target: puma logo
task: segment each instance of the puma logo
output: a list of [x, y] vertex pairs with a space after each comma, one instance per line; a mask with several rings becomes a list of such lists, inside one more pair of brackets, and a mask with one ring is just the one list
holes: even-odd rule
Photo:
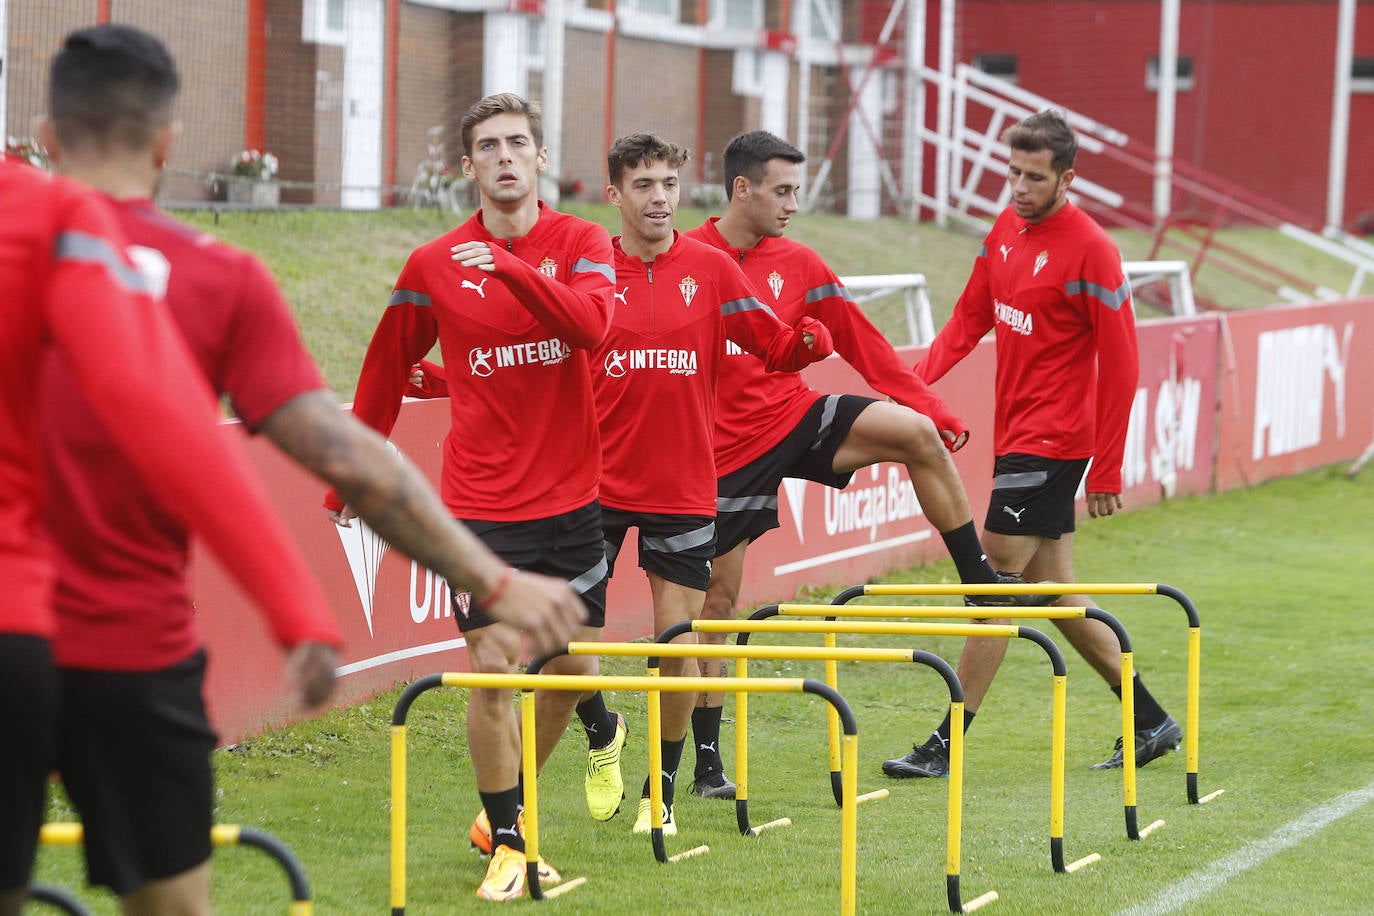
[[1013, 250], [1011, 247], [1004, 245], [1000, 245], [999, 247], [1004, 263], [1005, 263], [1009, 254]]
[[675, 783], [675, 773], [671, 773], [663, 772], [664, 778], [670, 783]]
[[716, 752], [716, 742], [713, 742], [705, 744], [698, 744], [698, 750], [705, 751]]
[[480, 297], [484, 300], [485, 296], [484, 286], [489, 278], [484, 278], [478, 283], [474, 283], [467, 279], [463, 279], [461, 285], [461, 289], [471, 289], [478, 293]]
[[501, 827], [494, 830], [494, 835], [497, 836], [507, 835], [513, 838], [517, 836], [517, 829], [513, 827]]
[[1019, 524], [1021, 520], [1021, 516], [1026, 510], [1024, 507], [1018, 510], [1015, 510], [1008, 506], [1003, 506], [1002, 509], [1005, 513], [1013, 517], [1014, 520]]
[[614, 293], [614, 299], [624, 305], [628, 305], [626, 297], [628, 292], [628, 285], [624, 289]]

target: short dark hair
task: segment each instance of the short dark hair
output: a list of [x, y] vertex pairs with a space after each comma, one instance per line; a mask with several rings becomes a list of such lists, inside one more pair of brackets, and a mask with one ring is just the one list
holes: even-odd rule
[[464, 154], [470, 157], [472, 153], [472, 135], [477, 126], [493, 117], [508, 113], [525, 115], [529, 126], [530, 132], [536, 148], [543, 148], [542, 117], [540, 106], [537, 102], [532, 102], [513, 92], [504, 92], [490, 95], [473, 104], [462, 117], [460, 124], [460, 133]]
[[1006, 130], [1002, 136], [1002, 141], [1015, 150], [1032, 153], [1048, 150], [1052, 153], [1051, 166], [1058, 175], [1073, 167], [1078, 147], [1075, 133], [1061, 112], [1053, 110], [1046, 110], [1029, 116]]
[[637, 166], [661, 161], [673, 168], [679, 168], [688, 160], [690, 153], [687, 148], [652, 133], [642, 132], [621, 137], [614, 142], [607, 154], [608, 175], [610, 183], [618, 187], [626, 171]]
[[803, 152], [770, 132], [763, 130], [755, 130], [738, 135], [727, 145], [723, 156], [725, 188], [728, 200], [733, 194], [733, 184], [736, 177], [742, 176], [752, 183], [761, 182], [771, 159], [781, 159], [796, 164], [804, 163], [805, 157]]
[[172, 105], [181, 83], [173, 60], [163, 43], [152, 35], [128, 25], [106, 24], [70, 32], [51, 65], [48, 92], [49, 113], [60, 142], [71, 147], [94, 145], [101, 149], [116, 147], [136, 150], [149, 144], [157, 131], [171, 122]]

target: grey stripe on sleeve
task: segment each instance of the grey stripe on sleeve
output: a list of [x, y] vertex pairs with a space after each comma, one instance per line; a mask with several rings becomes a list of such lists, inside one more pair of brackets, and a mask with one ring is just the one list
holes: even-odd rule
[[840, 283], [827, 283], [814, 287], [807, 291], [805, 301], [808, 305], [826, 298], [837, 296], [847, 301], [852, 301], [852, 297], [848, 289]]
[[430, 296], [421, 292], [405, 289], [396, 289], [391, 296], [388, 303], [388, 307], [404, 304], [409, 304], [421, 307], [431, 307], [432, 303]]
[[573, 275], [586, 272], [598, 273], [605, 277], [610, 283], [615, 284], [616, 280], [614, 269], [611, 265], [593, 261], [584, 257], [578, 259], [572, 270]]
[[1124, 280], [1119, 288], [1111, 290], [1085, 280], [1077, 280], [1066, 283], [1066, 293], [1072, 297], [1084, 293], [1097, 299], [1113, 311], [1119, 310], [1124, 303], [1129, 299], [1131, 293], [1129, 284], [1129, 280]]
[[770, 307], [763, 303], [755, 297], [749, 296], [723, 302], [720, 308], [722, 315], [728, 315], [736, 313], [757, 310], [761, 310], [776, 317]]
[[57, 260], [92, 263], [103, 267], [119, 284], [132, 291], [150, 293], [153, 289], [148, 280], [135, 268], [126, 263], [112, 244], [104, 238], [80, 232], [71, 231], [60, 233], [55, 242], [54, 255]]

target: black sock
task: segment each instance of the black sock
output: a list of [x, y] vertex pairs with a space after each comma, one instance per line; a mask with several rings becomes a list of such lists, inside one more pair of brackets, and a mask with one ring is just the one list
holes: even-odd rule
[[720, 726], [723, 707], [698, 707], [693, 710], [692, 719], [692, 733], [696, 748], [695, 776], [699, 777], [705, 773], [714, 770], [723, 770], [723, 763], [719, 751]]
[[[941, 723], [926, 743], [927, 747], [938, 747], [944, 750], [948, 749], [950, 738], [951, 720], [947, 711]], [[963, 710], [964, 731], [966, 735], [976, 714], [966, 708]]]
[[988, 562], [979, 540], [974, 523], [971, 520], [963, 526], [940, 534], [956, 567], [962, 583], [996, 583], [996, 576]]
[[[665, 807], [671, 807], [674, 803], [676, 774], [679, 767], [686, 738], [677, 741], [661, 740], [661, 750], [663, 778], [662, 783], [662, 796]], [[650, 794], [650, 787], [647, 775], [641, 793], [641, 798], [647, 798]]]
[[493, 793], [478, 792], [491, 824], [493, 848], [498, 845], [505, 845], [523, 853], [525, 844], [517, 826], [521, 795], [519, 786]]
[[576, 713], [582, 723], [587, 735], [590, 748], [597, 749], [609, 745], [616, 735], [617, 720], [606, 708], [602, 694], [599, 690], [590, 699], [580, 702], [575, 708]]
[[[1146, 688], [1139, 674], [1135, 674], [1133, 678], [1134, 720], [1134, 730], [1138, 731], [1156, 728], [1166, 720], [1167, 714]], [[1122, 695], [1122, 687], [1118, 685], [1111, 688], [1119, 700]]]

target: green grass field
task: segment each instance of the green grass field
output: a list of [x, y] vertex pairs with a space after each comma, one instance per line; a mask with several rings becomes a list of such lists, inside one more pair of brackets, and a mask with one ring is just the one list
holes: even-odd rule
[[[1069, 652], [1065, 857], [1071, 861], [1097, 851], [1103, 860], [1069, 876], [1051, 872], [1049, 849], [1049, 667], [1042, 651], [1018, 639], [968, 739], [960, 881], [965, 902], [993, 889], [1001, 896], [988, 913], [1105, 913], [1183, 896], [1190, 875], [1209, 891], [1181, 908], [1190, 913], [1367, 912], [1374, 882], [1368, 869], [1368, 839], [1374, 827], [1374, 749], [1369, 740], [1374, 622], [1364, 609], [1365, 559], [1374, 554], [1374, 529], [1358, 521], [1374, 513], [1374, 477], [1347, 478], [1335, 467], [1242, 491], [1178, 500], [1080, 527], [1078, 575], [1081, 581], [1159, 581], [1180, 587], [1197, 603], [1203, 625], [1199, 791], [1225, 793], [1202, 807], [1187, 804], [1181, 751], [1138, 771], [1138, 823], [1166, 822], [1140, 842], [1125, 839], [1120, 776], [1086, 769], [1107, 755], [1120, 727], [1116, 700], [1078, 657]], [[680, 796], [670, 854], [704, 842], [712, 852], [672, 866], [655, 863], [646, 837], [632, 837], [633, 802], [608, 824], [589, 821], [582, 797], [583, 741], [574, 730], [556, 752], [540, 782], [542, 851], [566, 877], [587, 876], [586, 886], [537, 906], [565, 913], [827, 913], [838, 908], [840, 819], [828, 787], [823, 702], [811, 696], [755, 696], [750, 703], [750, 811], [754, 824], [788, 816], [794, 824], [748, 840], [737, 833], [731, 804]], [[297, 850], [310, 872], [319, 913], [381, 912], [388, 904], [389, 720], [396, 693], [219, 752], [219, 819], [271, 830]], [[858, 903], [861, 913], [944, 912], [946, 783], [887, 781], [878, 765], [926, 735], [949, 700], [935, 674], [874, 663], [841, 663], [839, 683], [859, 722], [859, 791], [887, 787], [892, 797], [859, 807]], [[462, 725], [463, 691], [431, 690], [416, 702], [409, 719], [409, 912], [469, 912], [484, 863], [469, 851], [465, 833], [477, 807]], [[1184, 712], [1186, 621], [1175, 603], [1155, 596], [1104, 601], [1133, 637], [1137, 669], [1176, 716]], [[285, 879], [254, 850], [222, 849], [214, 856], [216, 900], [223, 913], [281, 913], [289, 898]], [[632, 724], [624, 771], [632, 797], [647, 769], [644, 698], [636, 693], [610, 698]], [[79, 855], [70, 849], [42, 853], [40, 878], [70, 887], [80, 884]], [[923, 647], [953, 661], [958, 639], [841, 638], [841, 644]], [[754, 662], [750, 674], [823, 678], [820, 662]], [[953, 570], [945, 563], [892, 575], [889, 581], [946, 580]], [[1315, 830], [1311, 814], [1334, 799], [1342, 816]], [[606, 673], [642, 673], [637, 661], [609, 660]], [[95, 912], [114, 912], [110, 899], [92, 895]], [[71, 817], [56, 800], [50, 819]], [[733, 752], [733, 729], [726, 725], [727, 760]], [[807, 599], [831, 594], [819, 582]]]

